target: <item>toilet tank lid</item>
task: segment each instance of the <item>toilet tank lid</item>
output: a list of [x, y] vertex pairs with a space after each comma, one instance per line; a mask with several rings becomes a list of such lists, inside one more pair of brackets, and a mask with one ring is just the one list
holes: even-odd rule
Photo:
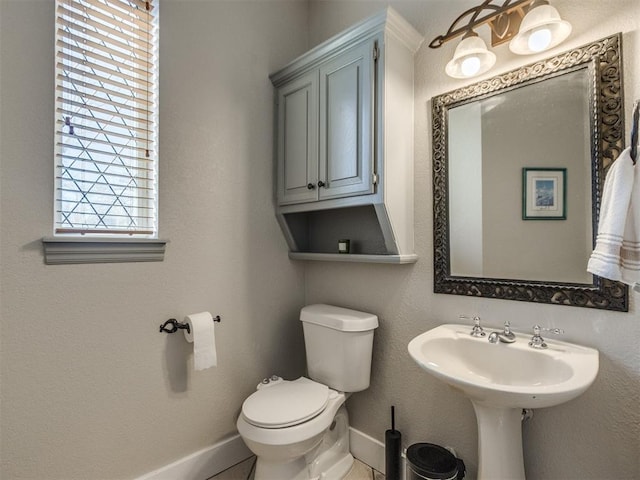
[[300, 321], [320, 325], [337, 330], [350, 332], [367, 331], [372, 330], [378, 327], [378, 317], [372, 314], [340, 307], [323, 304], [316, 304], [303, 307], [300, 316]]

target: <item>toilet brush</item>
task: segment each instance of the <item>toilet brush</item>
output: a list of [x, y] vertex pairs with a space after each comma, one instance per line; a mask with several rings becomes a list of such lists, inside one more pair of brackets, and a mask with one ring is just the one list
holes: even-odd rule
[[400, 480], [400, 464], [401, 442], [401, 433], [395, 429], [395, 407], [391, 405], [391, 429], [385, 431], [385, 480]]

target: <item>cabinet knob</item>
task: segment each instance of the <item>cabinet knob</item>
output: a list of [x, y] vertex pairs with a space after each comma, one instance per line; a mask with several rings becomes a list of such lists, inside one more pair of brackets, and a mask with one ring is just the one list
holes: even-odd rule
[[307, 187], [309, 190], [313, 190], [315, 187], [316, 186], [312, 183], [308, 183], [307, 186]]
[[326, 186], [325, 182], [321, 181], [318, 181], [318, 186], [319, 188], [324, 187]]

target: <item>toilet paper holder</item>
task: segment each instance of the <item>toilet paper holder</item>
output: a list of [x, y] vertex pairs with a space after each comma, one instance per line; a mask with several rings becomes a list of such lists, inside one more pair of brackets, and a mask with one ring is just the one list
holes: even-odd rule
[[[160, 325], [159, 332], [161, 333], [163, 332], [171, 334], [176, 332], [180, 329], [186, 329], [188, 333], [191, 333], [189, 325], [185, 323], [178, 322], [175, 318], [171, 318]], [[221, 322], [221, 318], [218, 314], [217, 316], [213, 317], [213, 322]]]

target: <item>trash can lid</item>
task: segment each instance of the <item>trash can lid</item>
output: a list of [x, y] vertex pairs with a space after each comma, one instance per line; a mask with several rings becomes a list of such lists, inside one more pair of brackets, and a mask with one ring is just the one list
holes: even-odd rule
[[458, 473], [458, 460], [450, 451], [438, 445], [427, 443], [417, 443], [410, 446], [407, 450], [407, 458], [414, 471], [425, 478], [438, 480], [455, 478]]

